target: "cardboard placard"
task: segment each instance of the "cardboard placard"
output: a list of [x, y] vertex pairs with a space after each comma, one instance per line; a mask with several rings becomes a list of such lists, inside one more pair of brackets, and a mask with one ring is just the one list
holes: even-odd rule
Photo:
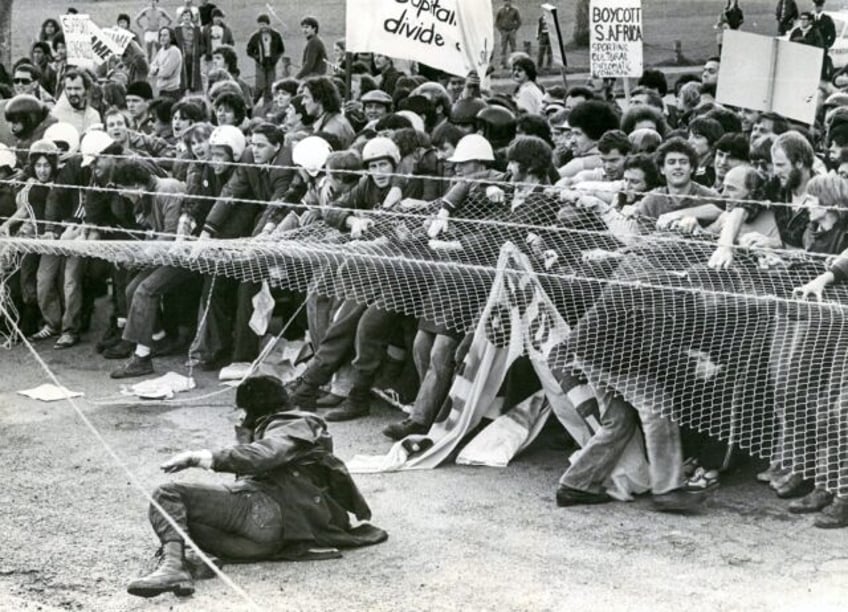
[[728, 29], [724, 34], [716, 97], [717, 103], [748, 109], [776, 113], [788, 118], [811, 125], [815, 120], [821, 66], [823, 61], [823, 49], [776, 38]]
[[642, 15], [641, 0], [592, 0], [590, 7], [590, 67], [592, 75], [597, 78], [618, 77], [641, 77], [643, 70]]

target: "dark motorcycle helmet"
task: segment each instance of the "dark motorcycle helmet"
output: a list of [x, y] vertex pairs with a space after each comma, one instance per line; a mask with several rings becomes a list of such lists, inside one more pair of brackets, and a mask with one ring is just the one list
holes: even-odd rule
[[450, 115], [450, 122], [455, 125], [460, 126], [474, 126], [477, 114], [487, 106], [485, 102], [477, 98], [463, 98], [454, 103], [451, 108]]
[[502, 106], [488, 106], [477, 113], [475, 122], [477, 133], [483, 135], [492, 145], [496, 149], [507, 146], [515, 138], [517, 121], [514, 114]]
[[36, 127], [42, 123], [49, 113], [49, 109], [42, 102], [32, 95], [24, 94], [16, 96], [9, 100], [5, 107], [4, 114], [6, 121], [10, 124], [18, 123], [22, 125], [22, 129], [17, 132], [12, 131], [17, 138], [27, 138], [35, 131]]

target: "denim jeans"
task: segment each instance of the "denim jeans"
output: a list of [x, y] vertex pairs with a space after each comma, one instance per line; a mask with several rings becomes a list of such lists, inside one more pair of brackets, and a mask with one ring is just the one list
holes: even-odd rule
[[[583, 447], [579, 454], [560, 479], [560, 484], [577, 490], [594, 493], [602, 493], [604, 481], [609, 477], [636, 429], [638, 414], [633, 407], [608, 389], [603, 389], [596, 394], [600, 416], [600, 427]], [[567, 378], [573, 378], [570, 373], [566, 373]]]
[[413, 355], [421, 384], [413, 405], [410, 417], [414, 422], [424, 425], [431, 425], [436, 417], [450, 390], [455, 369], [455, 356], [458, 340], [452, 336], [440, 334], [434, 335], [429, 332], [420, 330], [415, 337]]
[[45, 323], [53, 330], [58, 331], [62, 329], [62, 309], [63, 265], [65, 258], [57, 255], [41, 255], [36, 275], [37, 281], [37, 297], [39, 308]]
[[[229, 560], [259, 560], [273, 555], [280, 547], [283, 536], [283, 521], [280, 507], [276, 501], [261, 491], [234, 488], [221, 485], [211, 485], [187, 483], [169, 483], [156, 488], [152, 497], [204, 551]], [[149, 509], [149, 519], [154, 531], [162, 543], [184, 540], [177, 533], [152, 504]]]

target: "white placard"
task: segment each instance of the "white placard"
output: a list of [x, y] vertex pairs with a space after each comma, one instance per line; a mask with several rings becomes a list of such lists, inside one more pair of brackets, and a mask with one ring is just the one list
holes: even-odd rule
[[724, 34], [716, 97], [717, 103], [766, 112], [773, 112], [794, 120], [809, 124], [815, 121], [820, 74], [823, 58], [823, 50], [816, 47], [746, 32], [727, 30]]
[[641, 77], [643, 69], [642, 16], [641, 0], [592, 0], [590, 7], [590, 69], [594, 77]]
[[91, 19], [89, 15], [81, 15], [61, 15], [60, 20], [65, 38], [68, 64], [89, 68], [101, 65], [113, 54], [121, 55], [132, 37], [131, 32], [122, 47], [112, 36], [99, 28]]

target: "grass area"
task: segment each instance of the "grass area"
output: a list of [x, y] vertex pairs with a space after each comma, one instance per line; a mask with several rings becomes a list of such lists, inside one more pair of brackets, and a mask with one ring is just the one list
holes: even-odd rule
[[[682, 41], [684, 55], [694, 61], [701, 61], [716, 52], [716, 38], [713, 26], [725, 0], [643, 0], [645, 48], [645, 61], [648, 66], [673, 59], [674, 41]], [[147, 4], [145, 0], [16, 0], [13, 15], [13, 56], [17, 58], [26, 54], [30, 43], [36, 39], [40, 25], [44, 19], [64, 13], [70, 5], [82, 12], [91, 14], [100, 26], [112, 25], [120, 12], [133, 16]], [[344, 37], [345, 19], [344, 0], [313, 0], [307, 5], [271, 0], [270, 4], [285, 23], [282, 28], [278, 22], [274, 25], [282, 30], [292, 65], [299, 65], [304, 41], [299, 29], [300, 18], [306, 14], [313, 14], [321, 24], [321, 35], [329, 48], [335, 40]], [[233, 30], [242, 59], [242, 73], [251, 80], [254, 72], [252, 63], [243, 54], [249, 34], [255, 29], [255, 17], [265, 10], [265, 2], [253, 0], [212, 0], [227, 13], [227, 21]], [[745, 30], [766, 34], [775, 34], [774, 0], [744, 0], [741, 4], [745, 13]], [[519, 47], [527, 40], [535, 50], [535, 26], [540, 13], [539, 0], [515, 0], [525, 22], [518, 36]], [[569, 36], [573, 26], [575, 0], [551, 0], [561, 9], [560, 26]], [[568, 53], [569, 66], [588, 67], [588, 53], [584, 50], [575, 50]], [[181, 3], [175, 0], [161, 0], [161, 5], [172, 14]], [[500, 6], [502, 0], [493, 0], [494, 9]]]

